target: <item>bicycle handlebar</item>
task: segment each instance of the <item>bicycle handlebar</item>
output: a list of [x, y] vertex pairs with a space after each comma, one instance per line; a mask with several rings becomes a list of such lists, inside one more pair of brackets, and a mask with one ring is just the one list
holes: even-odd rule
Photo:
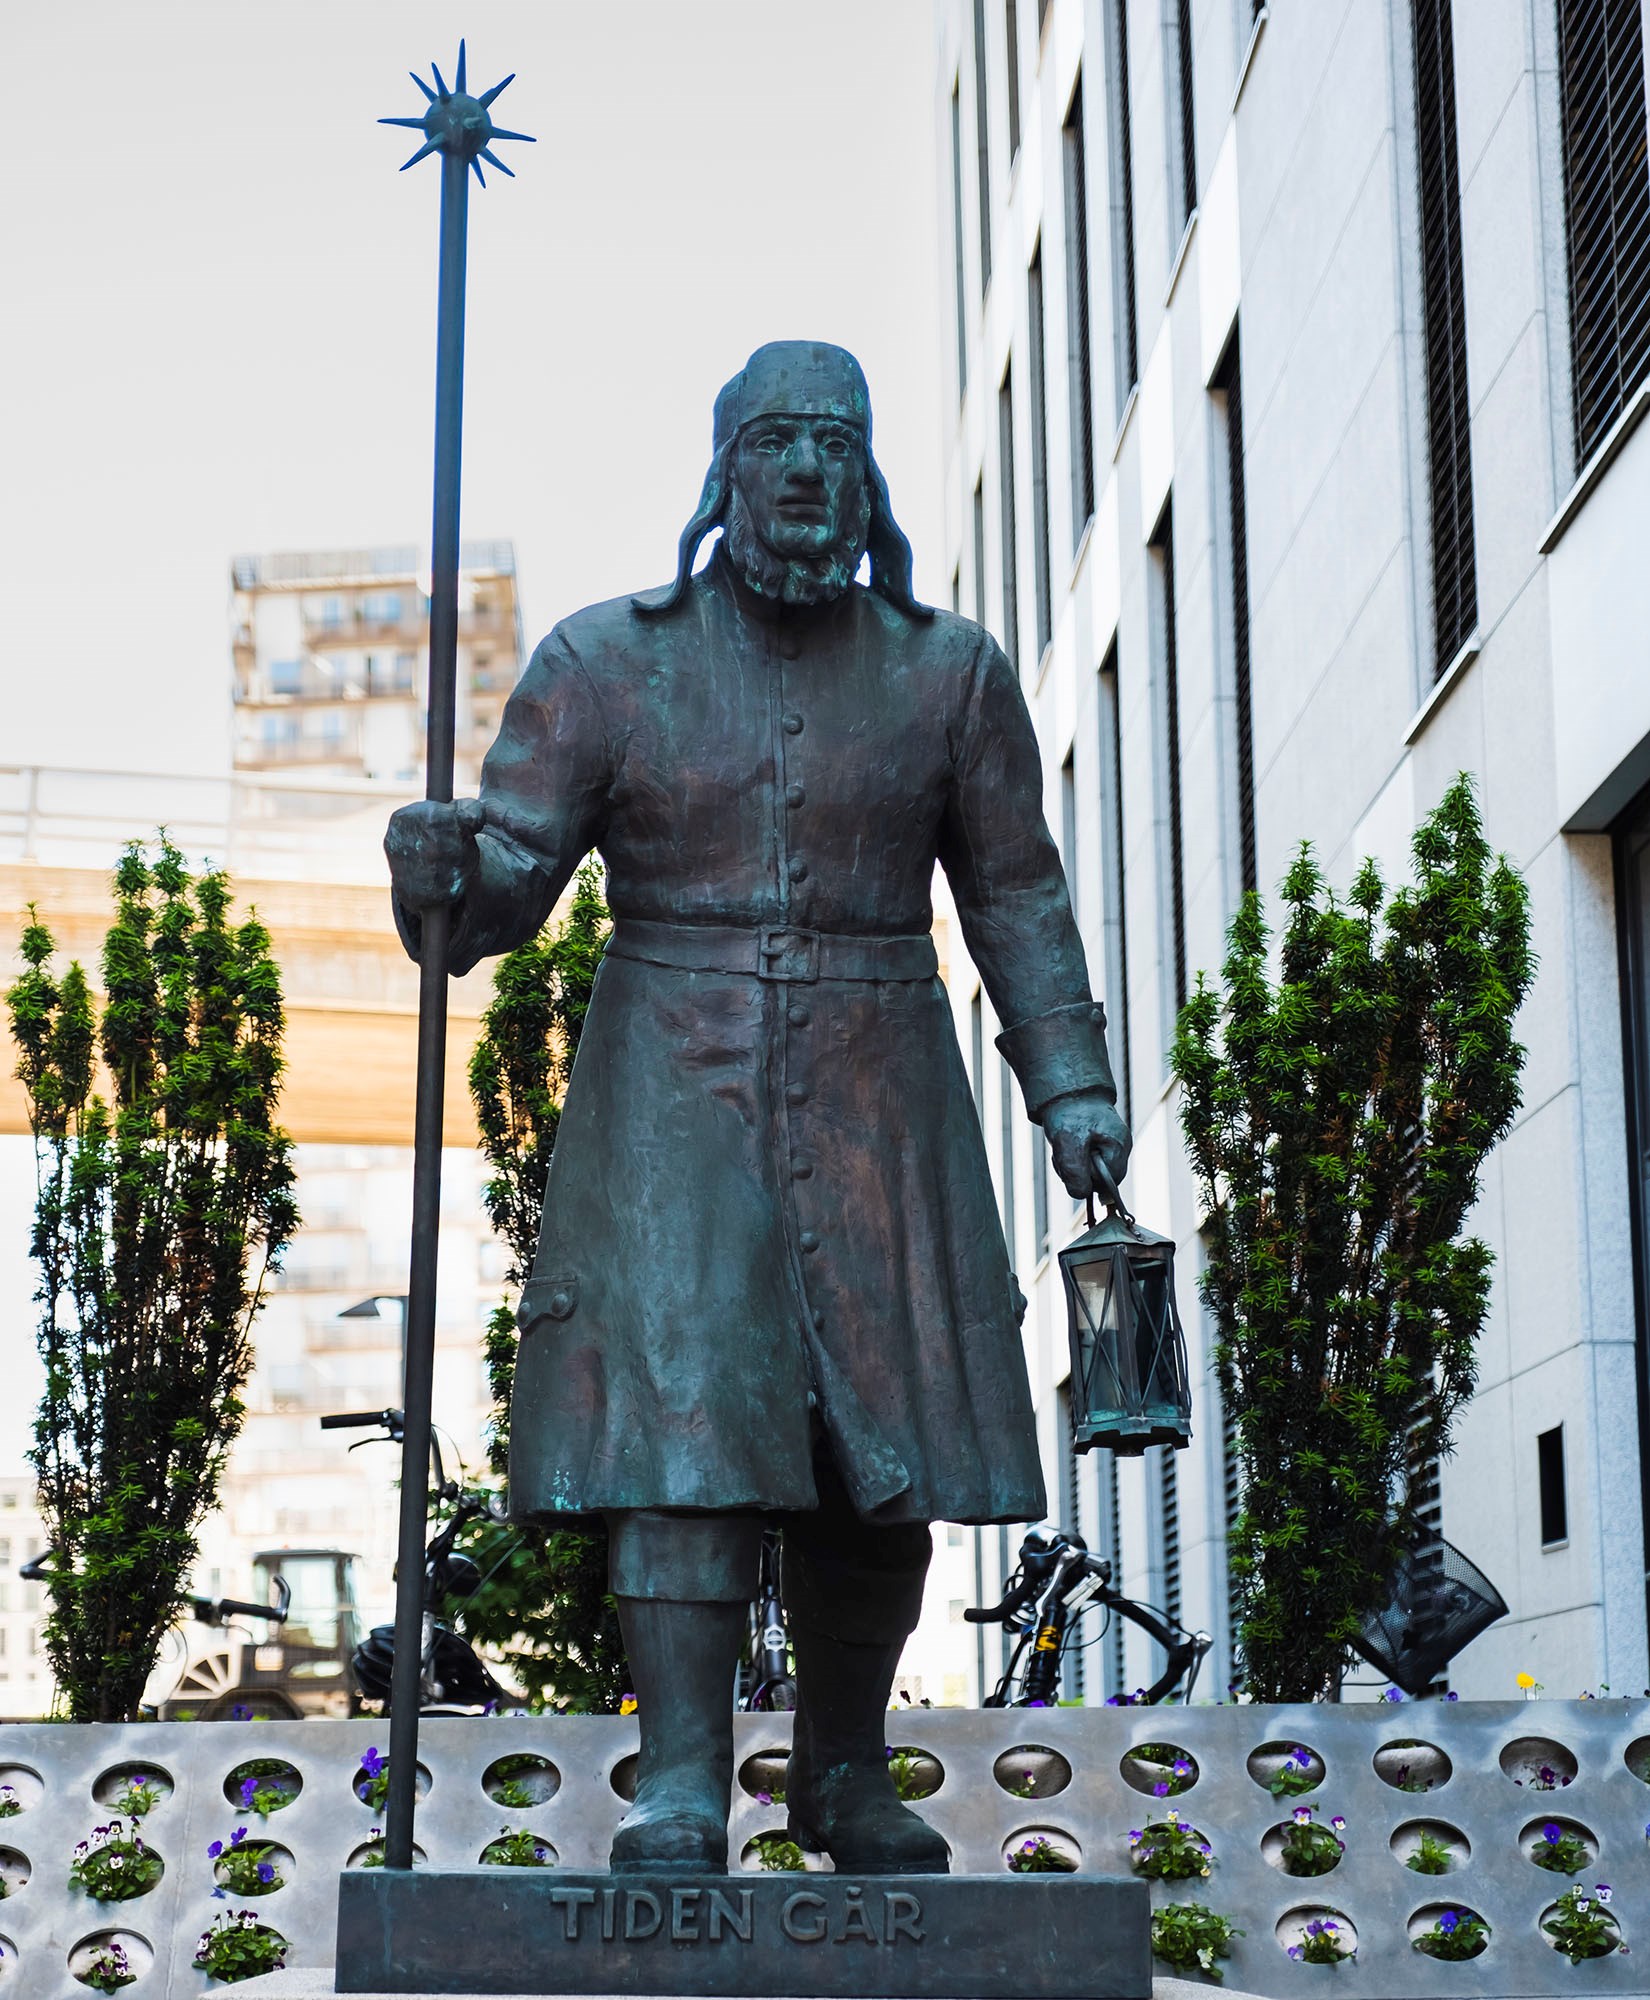
[[216, 1600], [199, 1597], [189, 1599], [193, 1615], [203, 1623], [218, 1624], [227, 1616], [246, 1616], [260, 1618], [275, 1624], [285, 1624], [289, 1614], [285, 1608], [225, 1598]]
[[374, 1427], [397, 1431], [403, 1422], [403, 1412], [398, 1409], [384, 1409], [376, 1411], [324, 1414], [319, 1418], [320, 1428], [329, 1429]]

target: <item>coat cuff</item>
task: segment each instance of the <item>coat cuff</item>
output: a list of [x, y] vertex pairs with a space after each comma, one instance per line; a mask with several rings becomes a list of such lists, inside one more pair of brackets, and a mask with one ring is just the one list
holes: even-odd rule
[[1037, 1121], [1054, 1099], [1079, 1091], [1100, 1090], [1115, 1103], [1116, 1087], [1105, 1043], [1105, 1013], [1100, 1003], [1090, 1000], [1053, 1010], [1011, 1027], [996, 1037], [996, 1045], [1020, 1081], [1030, 1118]]

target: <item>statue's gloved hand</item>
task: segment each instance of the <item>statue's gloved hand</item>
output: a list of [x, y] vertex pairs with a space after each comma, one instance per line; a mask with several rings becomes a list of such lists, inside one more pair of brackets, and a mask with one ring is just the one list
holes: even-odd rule
[[1101, 1190], [1093, 1161], [1097, 1152], [1115, 1183], [1122, 1182], [1134, 1141], [1110, 1097], [1098, 1090], [1085, 1090], [1058, 1097], [1044, 1108], [1041, 1121], [1051, 1149], [1055, 1170], [1075, 1200]]
[[419, 911], [449, 905], [462, 897], [480, 860], [475, 839], [484, 822], [484, 809], [479, 799], [463, 799], [451, 802], [420, 801], [397, 810], [389, 820], [384, 843], [395, 896], [408, 910]]

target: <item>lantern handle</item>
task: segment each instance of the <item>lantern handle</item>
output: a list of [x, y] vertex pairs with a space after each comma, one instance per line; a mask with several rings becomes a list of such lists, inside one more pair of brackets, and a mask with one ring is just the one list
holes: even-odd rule
[[[1092, 1170], [1099, 1183], [1099, 1190], [1109, 1212], [1116, 1216], [1131, 1229], [1135, 1227], [1135, 1218], [1125, 1205], [1116, 1182], [1109, 1172], [1098, 1144], [1091, 1144], [1089, 1155]], [[1092, 1189], [1086, 1197], [1088, 1226], [1093, 1227], [1096, 1220], [1094, 1210], [1094, 1194]]]

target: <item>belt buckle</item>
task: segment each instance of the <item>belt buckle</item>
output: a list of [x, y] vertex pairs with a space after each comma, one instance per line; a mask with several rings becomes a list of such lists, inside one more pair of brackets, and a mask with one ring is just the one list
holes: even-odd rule
[[[814, 983], [819, 975], [820, 934], [816, 931], [788, 926], [764, 927], [760, 935], [758, 977], [774, 981], [788, 983]], [[799, 964], [794, 955], [799, 952], [801, 956]]]

